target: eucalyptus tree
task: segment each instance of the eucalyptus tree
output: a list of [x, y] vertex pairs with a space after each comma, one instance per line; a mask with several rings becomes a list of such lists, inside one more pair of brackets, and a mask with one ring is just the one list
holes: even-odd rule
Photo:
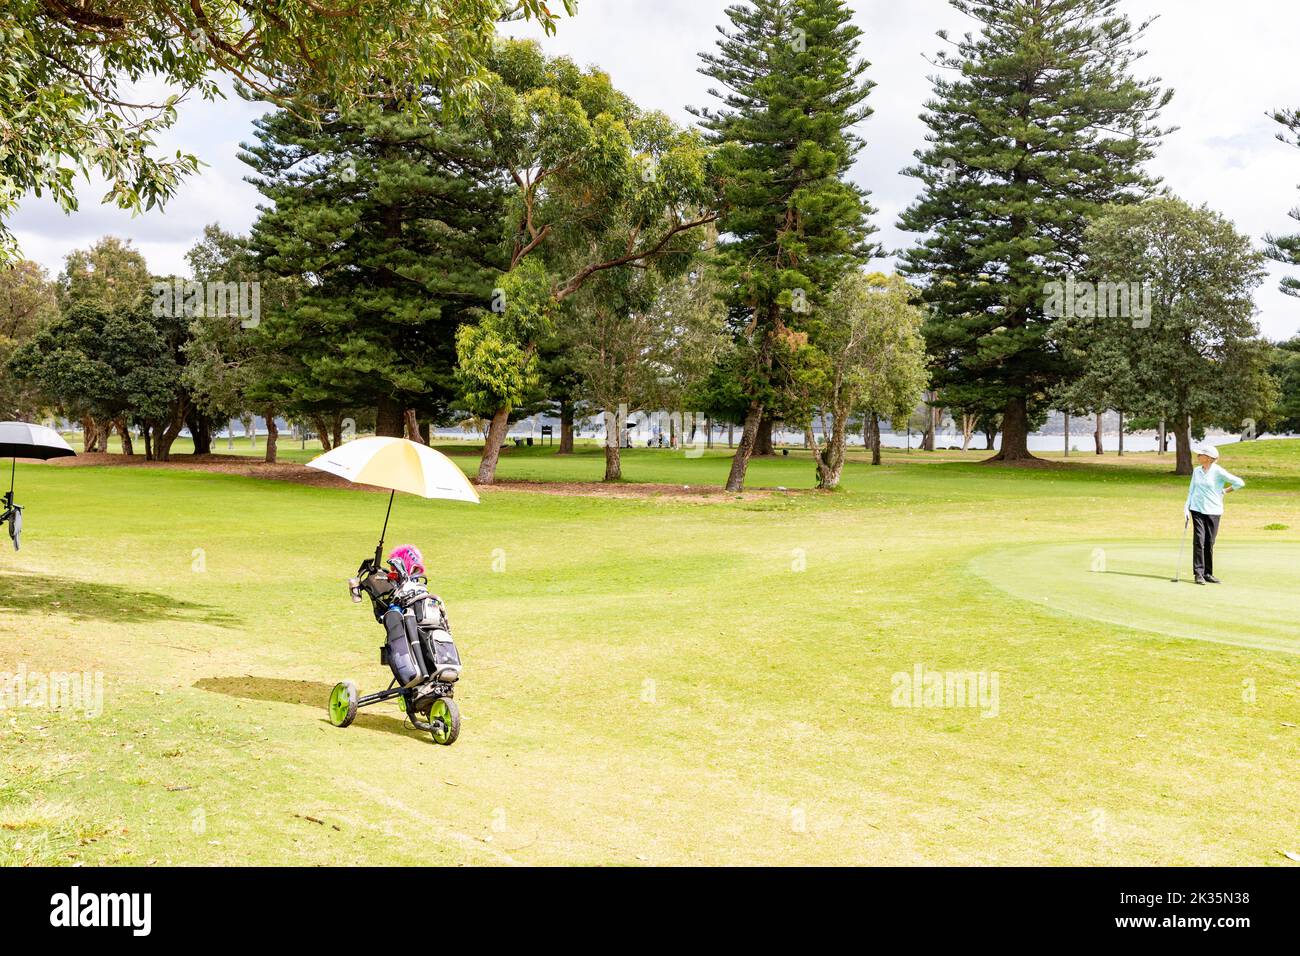
[[689, 259], [699, 246], [693, 231], [715, 219], [707, 150], [699, 135], [677, 128], [663, 113], [644, 111], [613, 87], [605, 73], [580, 68], [566, 58], [546, 57], [534, 42], [503, 41], [492, 61], [495, 80], [482, 96], [482, 121], [489, 133], [493, 154], [510, 186], [505, 215], [506, 267], [477, 321], [465, 324], [457, 333], [458, 373], [468, 400], [490, 420], [476, 481], [491, 484], [511, 416], [540, 377], [538, 348], [553, 331], [561, 304], [602, 273]]
[[[185, 98], [220, 98], [231, 81], [275, 101], [291, 90], [301, 104], [315, 97], [348, 107], [376, 98], [401, 100], [404, 107], [417, 108], [423, 87], [435, 87], [449, 100], [466, 107], [486, 82], [486, 66], [499, 20], [531, 16], [552, 32], [557, 19], [543, 0], [366, 0], [280, 0], [270, 3], [224, 0], [7, 0], [0, 35], [5, 54], [0, 73], [0, 120], [5, 147], [0, 153], [0, 257], [13, 255], [14, 239], [2, 223], [25, 194], [49, 195], [67, 212], [78, 207], [74, 178], [95, 171], [110, 183], [104, 200], [135, 212], [163, 204], [200, 164], [192, 153], [167, 154], [157, 148], [157, 136], [175, 123]], [[574, 13], [575, 0], [562, 0], [564, 11]], [[141, 87], [162, 92], [141, 95]]]

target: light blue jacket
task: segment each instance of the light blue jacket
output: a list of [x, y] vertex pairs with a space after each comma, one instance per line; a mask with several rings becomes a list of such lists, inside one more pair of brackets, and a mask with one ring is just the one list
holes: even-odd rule
[[1209, 515], [1222, 515], [1224, 511], [1223, 502], [1223, 489], [1230, 484], [1235, 490], [1245, 486], [1244, 480], [1228, 472], [1215, 462], [1208, 471], [1198, 465], [1194, 468], [1185, 509]]

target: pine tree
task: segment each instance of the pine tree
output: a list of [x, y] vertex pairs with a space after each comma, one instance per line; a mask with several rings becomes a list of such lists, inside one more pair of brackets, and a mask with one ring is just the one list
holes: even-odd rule
[[257, 145], [247, 146], [242, 157], [256, 172], [250, 179], [270, 202], [253, 228], [252, 243], [261, 267], [274, 276], [305, 278], [299, 295], [285, 310], [268, 316], [259, 331], [284, 360], [264, 393], [300, 409], [324, 411], [368, 405], [376, 408], [376, 432], [400, 437], [406, 408], [435, 416], [455, 397], [455, 330], [470, 310], [490, 300], [495, 278], [504, 266], [500, 229], [504, 197], [485, 137], [463, 124], [416, 117], [388, 106], [329, 113], [319, 125], [283, 109], [257, 123]]
[[918, 163], [905, 172], [926, 184], [923, 195], [901, 216], [901, 228], [926, 235], [904, 255], [904, 272], [924, 283], [924, 296], [932, 311], [925, 330], [936, 386], [952, 408], [1002, 409], [1003, 443], [997, 459], [1012, 462], [1032, 458], [1026, 445], [1031, 422], [1043, 409], [1049, 391], [1069, 375], [1069, 365], [1051, 344], [1043, 306], [1046, 284], [1082, 267], [1081, 246], [1086, 220], [1106, 203], [1132, 202], [1155, 186], [1141, 168], [1164, 132], [1155, 122], [1172, 93], [1158, 89], [1159, 79], [1135, 79], [1130, 72], [1141, 53], [1134, 48], [1146, 27], [1117, 12], [1118, 0], [951, 0], [953, 7], [977, 21], [980, 30], [954, 41], [955, 50], [938, 54], [937, 65], [954, 75], [934, 77], [934, 98], [925, 105], [930, 147], [917, 153]]
[[863, 77], [868, 64], [856, 58], [860, 31], [851, 24], [851, 12], [843, 0], [755, 0], [727, 8], [731, 28], [721, 28], [717, 52], [703, 54], [701, 71], [720, 85], [709, 92], [722, 101], [720, 109], [694, 111], [719, 148], [715, 165], [722, 187], [719, 258], [729, 305], [749, 314], [741, 343], [747, 405], [742, 436], [727, 483], [728, 490], [741, 490], [765, 410], [776, 403], [781, 357], [797, 346], [801, 318], [823, 301], [841, 275], [871, 256], [869, 215], [873, 212], [863, 191], [844, 179], [863, 144], [852, 129], [872, 113], [864, 103], [873, 85]]
[[[1266, 237], [1268, 256], [1275, 261], [1294, 266], [1300, 266], [1300, 234], [1285, 236], [1270, 235]], [[1274, 119], [1286, 129], [1278, 134], [1278, 139], [1291, 145], [1300, 147], [1300, 110], [1282, 110], [1274, 113]], [[1300, 298], [1300, 278], [1288, 276], [1281, 279], [1280, 288], [1286, 294]], [[1300, 221], [1300, 207], [1295, 207], [1288, 213], [1292, 219]]]

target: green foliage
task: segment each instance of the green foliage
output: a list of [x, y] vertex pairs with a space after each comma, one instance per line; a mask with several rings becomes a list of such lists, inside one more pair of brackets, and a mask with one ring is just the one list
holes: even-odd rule
[[1052, 329], [1066, 356], [1080, 365], [1081, 376], [1064, 394], [1064, 406], [1095, 411], [1110, 407], [1166, 422], [1185, 445], [1188, 418], [1195, 429], [1214, 425], [1238, 430], [1248, 420], [1261, 421], [1276, 400], [1276, 387], [1267, 373], [1270, 348], [1259, 337], [1252, 294], [1264, 278], [1264, 256], [1224, 217], [1203, 206], [1196, 208], [1168, 196], [1138, 204], [1108, 207], [1087, 229], [1085, 253], [1095, 276], [1141, 278], [1150, 285], [1151, 321], [1126, 315], [1066, 315]]
[[1300, 433], [1300, 335], [1277, 345], [1272, 352], [1268, 370], [1278, 387], [1278, 399], [1272, 410], [1261, 420], [1258, 430], [1289, 434]]
[[697, 133], [676, 127], [664, 114], [643, 111], [613, 87], [606, 73], [580, 69], [567, 58], [549, 58], [532, 41], [501, 42], [492, 63], [497, 78], [483, 97], [483, 117], [496, 163], [514, 186], [506, 205], [505, 232], [509, 246], [509, 269], [531, 256], [541, 256], [553, 272], [553, 295], [561, 300], [577, 292], [592, 276], [609, 269], [674, 258], [687, 261], [698, 245], [690, 232], [710, 220], [713, 195], [705, 145]]
[[66, 256], [64, 268], [56, 279], [60, 307], [66, 310], [77, 303], [90, 302], [109, 310], [132, 306], [149, 291], [152, 280], [145, 257], [131, 245], [131, 241], [108, 236], [99, 240], [86, 250], [74, 250]]
[[260, 330], [262, 316], [282, 315], [297, 293], [297, 281], [262, 275], [248, 238], [228, 232], [211, 223], [186, 256], [195, 280], [202, 283], [256, 283], [259, 313], [247, 318], [230, 309], [208, 313], [205, 300], [195, 309], [189, 322], [183, 381], [198, 411], [217, 422], [251, 414], [268, 412], [267, 390], [285, 368], [280, 352], [271, 346]]
[[[458, 333], [462, 380], [472, 409], [494, 393], [500, 397], [495, 416], [518, 406], [539, 378], [536, 353], [550, 333], [556, 307], [599, 277], [606, 290], [595, 297], [622, 296], [620, 271], [653, 269], [668, 274], [686, 268], [699, 246], [693, 231], [714, 219], [706, 146], [696, 133], [679, 129], [661, 114], [642, 112], [599, 71], [579, 69], [567, 58], [547, 58], [534, 42], [502, 42], [492, 63], [497, 79], [483, 98], [482, 119], [503, 177], [515, 185], [505, 203], [506, 276], [497, 292], [501, 311], [485, 319], [482, 333]], [[491, 482], [503, 429], [488, 434], [478, 480]], [[510, 360], [519, 364], [510, 371], [503, 367]]]
[[810, 318], [810, 345], [802, 351], [801, 374], [792, 376], [806, 403], [799, 418], [786, 414], [787, 420], [808, 422], [820, 411], [826, 446], [817, 447], [815, 431], [808, 429], [809, 441], [814, 447], [820, 488], [837, 488], [845, 457], [849, 419], [857, 410], [894, 420], [908, 416], [927, 382], [924, 342], [920, 333], [925, 310], [917, 305], [916, 291], [899, 276], [853, 272], [842, 277], [821, 308]]
[[258, 122], [257, 142], [241, 155], [256, 173], [251, 180], [270, 202], [254, 226], [251, 242], [261, 278], [299, 282], [296, 294], [266, 316], [258, 332], [279, 358], [258, 390], [261, 397], [307, 412], [391, 403], [434, 415], [454, 398], [455, 328], [490, 300], [496, 277], [505, 264], [500, 249], [503, 191], [497, 183], [497, 167], [481, 129], [445, 114], [431, 123], [389, 106], [375, 105], [327, 112], [319, 125], [282, 110]]
[[66, 413], [76, 416], [87, 414], [106, 420], [128, 417], [144, 420], [165, 418], [169, 413], [180, 389], [180, 369], [169, 321], [156, 319], [147, 301], [110, 309], [96, 302], [82, 301], [35, 334], [30, 341], [18, 349], [10, 361], [9, 371], [31, 382], [47, 395], [55, 396]]
[[1045, 284], [1081, 267], [1084, 224], [1104, 204], [1138, 200], [1154, 186], [1140, 168], [1164, 132], [1155, 122], [1171, 94], [1159, 91], [1157, 79], [1136, 79], [1130, 74], [1141, 53], [1133, 47], [1145, 30], [1118, 11], [1118, 0], [1061, 0], [1048, 4], [1016, 0], [951, 0], [954, 8], [978, 21], [981, 30], [953, 40], [954, 50], [938, 53], [934, 93], [924, 116], [931, 145], [916, 153], [917, 163], [905, 172], [924, 183], [924, 193], [900, 218], [900, 227], [924, 235], [903, 257], [903, 271], [921, 282], [931, 311], [925, 332], [934, 368], [934, 382], [949, 407], [1005, 411], [1011, 433], [1002, 450], [1005, 457], [1027, 457], [1027, 419], [1071, 370], [1051, 345], [1043, 303]]
[[501, 277], [501, 285], [496, 294], [499, 311], [485, 312], [478, 323], [462, 325], [456, 332], [457, 375], [464, 403], [475, 415], [488, 416], [503, 408], [508, 411], [523, 402], [528, 392], [539, 383], [539, 362], [535, 343], [551, 333], [556, 304], [552, 295], [550, 275], [539, 260], [527, 260]]
[[747, 364], [734, 346], [721, 354], [718, 360], [695, 385], [687, 395], [686, 404], [718, 422], [740, 425], [744, 422], [751, 399], [745, 385], [745, 371]]
[[9, 362], [15, 351], [28, 341], [41, 328], [58, 316], [54, 286], [41, 266], [33, 261], [21, 260], [6, 266], [0, 266], [0, 369], [5, 371], [0, 376], [0, 419], [30, 420], [35, 418], [44, 402], [42, 395], [34, 386], [8, 371]]
[[732, 304], [747, 308], [766, 323], [772, 307], [801, 311], [827, 294], [841, 274], [875, 252], [868, 243], [870, 207], [865, 193], [845, 178], [863, 144], [852, 128], [872, 114], [864, 102], [874, 84], [863, 78], [868, 65], [856, 56], [861, 31], [851, 24], [851, 10], [840, 0], [758, 0], [726, 9], [732, 27], [722, 30], [716, 53], [702, 53], [703, 71], [723, 88], [709, 91], [721, 100], [721, 108], [693, 110], [719, 148], [715, 166], [722, 185], [719, 253], [722, 280]]
[[839, 282], [814, 332], [813, 342], [829, 356], [840, 371], [849, 409], [870, 410], [892, 420], [906, 415], [928, 383], [922, 328], [926, 312], [918, 303], [918, 291], [898, 275], [851, 273]]
[[[520, 0], [507, 8], [498, 0], [368, 0], [363, 4], [313, 0], [282, 0], [270, 5], [237, 0], [122, 0], [109, 4], [8, 0], [2, 39], [5, 55], [0, 81], [0, 221], [7, 216], [25, 193], [50, 194], [64, 211], [77, 208], [73, 177], [95, 171], [111, 183], [104, 200], [135, 211], [159, 205], [172, 195], [182, 177], [197, 170], [198, 159], [182, 152], [163, 158], [155, 153], [155, 135], [173, 125], [181, 96], [193, 90], [207, 100], [222, 96], [220, 78], [230, 78], [261, 94], [276, 98], [286, 89], [306, 100], [319, 96], [344, 105], [357, 105], [385, 90], [384, 98], [415, 108], [426, 85], [437, 88], [445, 100], [465, 107], [482, 88], [499, 18], [534, 17], [550, 32], [556, 19], [542, 0]], [[155, 81], [170, 93], [143, 104], [130, 88], [140, 81]], [[12, 237], [0, 224], [0, 254], [12, 254]], [[574, 0], [563, 0], [566, 12], [574, 13]]]

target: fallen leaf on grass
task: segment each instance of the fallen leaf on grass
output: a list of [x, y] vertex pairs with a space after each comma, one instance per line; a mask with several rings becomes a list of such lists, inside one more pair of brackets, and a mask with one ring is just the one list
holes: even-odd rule
[[[297, 818], [306, 820], [323, 826], [328, 824], [323, 820], [309, 815], [295, 814], [293, 815]], [[341, 831], [340, 826], [329, 824], [335, 831]]]

